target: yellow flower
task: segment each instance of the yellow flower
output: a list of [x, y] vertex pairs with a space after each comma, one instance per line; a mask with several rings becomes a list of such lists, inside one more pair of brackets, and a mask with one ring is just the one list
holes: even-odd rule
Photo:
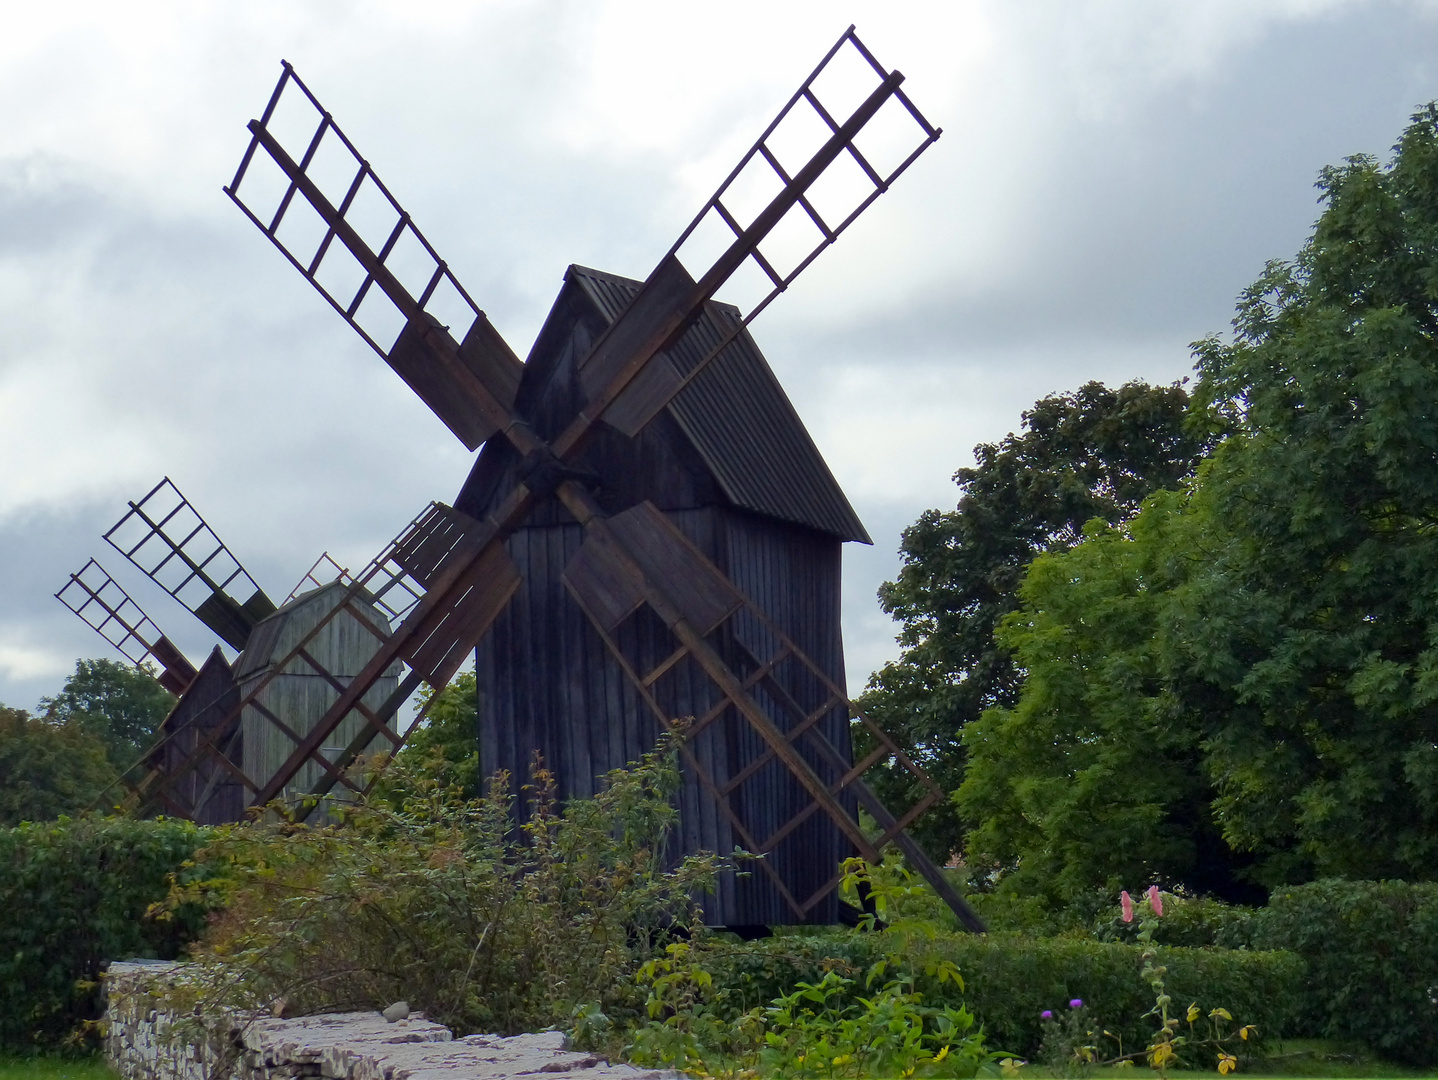
[[1255, 1025], [1246, 1025], [1239, 1030], [1240, 1038], [1247, 1041], [1251, 1032], [1257, 1029]]
[[836, 1066], [846, 1064], [853, 1060], [852, 1055], [848, 1054], [843, 1054], [833, 1058], [832, 1064]]
[[946, 1045], [938, 1052], [933, 1059], [936, 1063], [945, 1060], [949, 1053], [950, 1047]]
[[1237, 1066], [1237, 1058], [1227, 1053], [1219, 1052], [1218, 1070], [1221, 1075], [1225, 1075], [1235, 1070]]
[[1215, 1008], [1209, 1013], [1210, 1018], [1220, 1018], [1231, 1021], [1233, 1018], [1231, 1014], [1228, 1010], [1221, 1008]]
[[1154, 1068], [1162, 1068], [1176, 1056], [1170, 1043], [1162, 1042], [1149, 1047], [1149, 1065]]
[[1195, 1002], [1188, 1007], [1186, 1019], [1188, 1023], [1192, 1023], [1200, 1017], [1201, 1011]]

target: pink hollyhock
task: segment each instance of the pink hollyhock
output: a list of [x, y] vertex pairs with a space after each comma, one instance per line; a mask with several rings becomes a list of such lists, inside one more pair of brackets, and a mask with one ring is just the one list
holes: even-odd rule
[[1155, 915], [1162, 917], [1163, 913], [1162, 903], [1159, 890], [1157, 885], [1151, 885], [1147, 892], [1147, 899]]
[[1132, 899], [1130, 895], [1127, 891], [1122, 891], [1120, 896], [1122, 912], [1122, 918], [1125, 923], [1132, 923], [1134, 916], [1134, 908]]

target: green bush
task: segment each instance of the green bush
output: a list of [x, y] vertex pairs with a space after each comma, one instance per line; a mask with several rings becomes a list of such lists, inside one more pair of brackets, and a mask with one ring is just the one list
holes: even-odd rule
[[184, 943], [196, 936], [203, 923], [203, 911], [192, 905], [180, 907], [169, 918], [158, 920], [147, 915], [150, 906], [166, 898], [173, 873], [183, 879], [201, 872], [186, 865], [206, 837], [206, 831], [188, 822], [165, 820], [136, 821], [92, 815], [0, 830], [0, 1048], [11, 1053], [86, 1041], [90, 1022], [100, 1015], [99, 975], [104, 962], [132, 957], [174, 958]]
[[191, 952], [197, 963], [187, 981], [198, 1004], [301, 1014], [380, 1008], [401, 999], [462, 1034], [479, 1031], [511, 1034], [568, 1022], [576, 1005], [596, 1003], [611, 1016], [637, 1010], [633, 971], [695, 915], [691, 898], [712, 885], [717, 860], [693, 855], [672, 868], [665, 856], [678, 817], [671, 800], [680, 780], [673, 742], [666, 740], [638, 763], [609, 774], [599, 795], [556, 805], [553, 777], [537, 765], [528, 787], [532, 812], [520, 830], [514, 828], [509, 777], [498, 773], [485, 799], [464, 799], [460, 789], [392, 762], [391, 796], [344, 807], [342, 825], [314, 828], [277, 821], [221, 827], [202, 857], [226, 868], [225, 878], [175, 893], [172, 902], [202, 900], [224, 909]]
[[1438, 883], [1420, 883], [1323, 880], [1273, 893], [1269, 905], [1254, 916], [1253, 941], [1259, 947], [1281, 947], [1300, 954], [1308, 964], [1308, 980], [1300, 1014], [1304, 1035], [1361, 1040], [1385, 1056], [1416, 1065], [1438, 1064]]
[[[1193, 897], [1165, 892], [1161, 896], [1165, 915], [1154, 923], [1153, 940], [1159, 945], [1195, 948], [1211, 947], [1240, 948], [1251, 946], [1255, 909], [1226, 903], [1210, 897]], [[1093, 935], [1099, 940], [1131, 944], [1137, 940], [1140, 929], [1139, 921], [1124, 923], [1121, 917], [1118, 899], [1105, 893], [1105, 899], [1091, 925]]]
[[[923, 948], [926, 955], [951, 960], [963, 977], [964, 990], [919, 973], [915, 982], [927, 1005], [965, 1004], [983, 1023], [988, 1045], [1026, 1057], [1035, 1055], [1042, 1039], [1041, 1012], [1066, 1008], [1070, 1000], [1082, 999], [1107, 1029], [1122, 1036], [1125, 1048], [1142, 1048], [1154, 1026], [1142, 1017], [1153, 1005], [1152, 990], [1140, 979], [1140, 947], [1074, 938], [1038, 938], [1009, 932], [984, 935], [941, 934]], [[1302, 991], [1304, 964], [1291, 953], [1243, 950], [1163, 948], [1158, 957], [1167, 968], [1168, 990], [1181, 1013], [1192, 1001], [1204, 1008], [1226, 1007], [1241, 1024], [1257, 1024], [1260, 1039], [1290, 1031]], [[734, 1015], [790, 992], [799, 981], [818, 982], [829, 969], [851, 978], [882, 958], [889, 947], [882, 935], [849, 931], [811, 936], [781, 936], [741, 945], [717, 945], [704, 962], [716, 986], [726, 987]]]

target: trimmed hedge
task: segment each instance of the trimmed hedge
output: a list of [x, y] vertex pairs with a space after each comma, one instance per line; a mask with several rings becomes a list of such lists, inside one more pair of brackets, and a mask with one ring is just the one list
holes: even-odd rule
[[170, 876], [200, 873], [183, 865], [206, 840], [206, 831], [190, 823], [170, 820], [139, 821], [90, 815], [0, 829], [0, 1034], [0, 1051], [22, 1053], [87, 1040], [87, 1022], [99, 1018], [101, 1006], [99, 976], [105, 961], [134, 957], [170, 959], [203, 928], [204, 916], [199, 910], [179, 911], [174, 919], [159, 921], [147, 917], [147, 908], [167, 895]]
[[1348, 881], [1331, 879], [1273, 892], [1268, 907], [1255, 913], [1251, 921], [1253, 943], [1259, 947], [1281, 946], [1303, 956], [1309, 972], [1300, 1021], [1303, 1034], [1363, 1041], [1383, 1055], [1418, 1066], [1438, 1064], [1438, 883]]
[[[1140, 979], [1141, 948], [1076, 938], [1036, 938], [1010, 932], [985, 935], [944, 934], [932, 945], [936, 955], [953, 960], [966, 983], [962, 994], [950, 986], [918, 984], [929, 1004], [963, 1002], [983, 1021], [990, 1046], [1031, 1058], [1041, 1042], [1040, 1012], [1061, 1009], [1073, 998], [1081, 998], [1107, 1029], [1123, 1036], [1125, 1049], [1145, 1047], [1155, 1025], [1142, 1017], [1154, 1004], [1151, 989]], [[1168, 989], [1180, 1013], [1194, 1000], [1204, 1008], [1226, 1007], [1240, 1024], [1258, 1024], [1260, 1038], [1289, 1033], [1301, 1005], [1305, 969], [1302, 959], [1288, 952], [1181, 948], [1164, 948], [1159, 953], [1168, 970]], [[767, 1002], [799, 981], [816, 981], [835, 959], [861, 971], [894, 947], [884, 934], [839, 933], [809, 936], [781, 936], [722, 951], [705, 963], [716, 985], [732, 988], [735, 1012]]]

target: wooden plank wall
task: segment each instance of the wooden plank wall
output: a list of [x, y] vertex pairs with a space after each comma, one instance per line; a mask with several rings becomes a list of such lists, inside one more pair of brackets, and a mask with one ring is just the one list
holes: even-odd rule
[[[658, 726], [560, 581], [560, 574], [583, 540], [577, 524], [519, 529], [508, 544], [525, 583], [476, 651], [482, 769], [510, 771], [515, 793], [526, 782], [535, 749], [541, 752], [565, 797], [594, 794], [599, 775], [639, 758], [657, 739]], [[838, 622], [840, 541], [719, 506], [671, 512], [670, 518], [842, 682], [842, 656]], [[816, 814], [771, 857], [796, 894], [806, 895], [827, 881], [848, 849], [837, 829]], [[705, 902], [707, 922], [724, 925], [776, 924], [796, 921], [765, 875], [750, 869], [748, 876], [725, 875], [716, 894]], [[762, 838], [804, 805], [807, 797], [782, 768], [772, 763], [741, 788], [747, 823]], [[682, 826], [675, 852], [732, 851], [738, 840], [694, 777], [687, 777], [680, 798]], [[696, 739], [695, 752], [720, 784], [763, 751], [762, 745], [746, 724], [731, 714]], [[655, 683], [656, 695], [672, 717], [701, 716], [717, 698], [698, 666], [686, 660]], [[646, 608], [619, 629], [623, 649], [646, 671], [673, 650], [671, 633]], [[837, 713], [823, 722], [834, 744], [848, 754], [847, 717]], [[833, 898], [814, 912], [814, 922], [836, 921]], [[734, 632], [761, 649], [756, 628], [739, 625]], [[770, 713], [787, 728], [788, 716], [776, 707]]]
[[[162, 730], [167, 739], [158, 752], [159, 762], [168, 775], [180, 770], [199, 746], [201, 738], [212, 734], [238, 703], [239, 695], [230, 666], [216, 646], [190, 686], [163, 723]], [[201, 799], [205, 800], [192, 815], [198, 823], [210, 825], [241, 820], [244, 815], [246, 790], [228, 769], [211, 758], [205, 758], [167, 789], [169, 796], [193, 811]], [[227, 743], [230, 759], [237, 764], [242, 760], [241, 735]]]
[[[248, 693], [255, 683], [341, 600], [346, 587], [336, 582], [300, 596], [257, 626], [235, 668], [242, 695]], [[296, 658], [260, 692], [255, 701], [276, 715], [300, 737], [307, 733], [337, 698], [337, 691], [303, 659]], [[347, 612], [340, 612], [306, 648], [328, 672], [344, 682], [358, 674], [379, 647], [380, 641]], [[244, 771], [261, 785], [276, 773], [294, 749], [294, 742], [256, 707], [249, 706], [243, 711]], [[309, 761], [285, 788], [286, 798], [310, 791], [325, 772], [319, 764]], [[359, 733], [365, 721], [353, 713], [326, 739], [325, 748], [342, 749]], [[394, 666], [364, 697], [364, 704], [376, 709], [398, 685], [399, 665]], [[377, 608], [363, 603], [367, 616], [380, 627], [388, 630], [388, 622]]]

